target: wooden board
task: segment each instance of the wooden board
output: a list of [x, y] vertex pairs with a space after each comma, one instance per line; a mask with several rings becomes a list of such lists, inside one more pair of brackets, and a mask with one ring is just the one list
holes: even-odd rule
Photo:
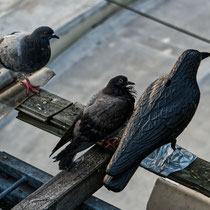
[[[25, 199], [14, 208], [16, 209], [22, 209], [27, 206], [30, 209], [73, 209], [83, 202], [101, 187], [105, 171], [106, 166], [110, 160], [112, 151], [105, 150], [97, 145], [88, 151], [82, 156], [78, 160], [72, 169], [68, 172], [62, 172], [53, 178], [46, 184]], [[18, 118], [32, 125], [58, 136], [62, 136], [68, 127], [72, 124], [74, 120], [82, 110], [83, 106], [79, 103], [65, 102], [65, 104], [72, 104], [64, 109], [60, 108], [64, 105], [58, 100], [58, 104], [54, 105], [55, 109], [60, 111], [56, 113], [54, 109], [50, 107], [49, 115], [45, 121], [39, 120], [43, 118], [41, 112], [36, 116], [34, 111], [36, 107], [31, 105], [34, 101], [33, 96], [16, 109], [19, 110]], [[197, 158], [195, 162], [183, 170], [173, 173], [168, 178], [206, 195], [210, 197], [210, 163], [199, 158]], [[40, 103], [43, 99], [36, 96], [36, 103]], [[46, 92], [43, 96], [47, 98], [53, 94]], [[33, 114], [28, 113], [28, 105]], [[50, 114], [55, 113], [57, 114]]]

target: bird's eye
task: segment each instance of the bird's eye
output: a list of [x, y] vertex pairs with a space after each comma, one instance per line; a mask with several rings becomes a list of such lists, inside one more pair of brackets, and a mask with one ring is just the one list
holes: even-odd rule
[[47, 31], [44, 31], [43, 34], [46, 35], [47, 35]]
[[123, 83], [123, 79], [119, 79], [119, 83]]

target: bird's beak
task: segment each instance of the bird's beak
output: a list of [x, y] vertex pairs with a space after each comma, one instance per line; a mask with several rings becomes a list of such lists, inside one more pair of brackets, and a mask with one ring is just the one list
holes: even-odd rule
[[201, 60], [202, 60], [210, 56], [210, 53], [206, 52], [201, 52]]
[[134, 85], [136, 84], [130, 81], [129, 82], [128, 80], [127, 85]]
[[56, 35], [54, 34], [50, 37], [53, 38], [59, 39], [60, 38]]

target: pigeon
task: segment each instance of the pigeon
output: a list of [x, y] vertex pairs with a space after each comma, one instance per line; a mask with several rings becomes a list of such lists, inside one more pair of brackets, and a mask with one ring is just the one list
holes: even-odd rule
[[106, 188], [115, 192], [119, 192], [124, 189], [127, 184], [137, 169], [142, 160], [156, 149], [165, 144], [171, 143], [172, 148], [176, 150], [176, 138], [180, 135], [190, 122], [198, 106], [200, 97], [200, 93], [196, 78], [197, 71], [202, 60], [210, 56], [210, 53], [190, 49], [185, 51], [184, 51], [170, 72], [151, 83], [141, 96], [129, 121], [125, 129], [125, 131], [117, 149], [111, 159], [106, 169], [106, 175], [104, 179], [104, 184]]
[[[49, 40], [53, 38], [59, 39], [59, 38], [50, 27], [43, 26], [36, 29], [31, 33], [21, 32], [14, 32], [0, 39], [0, 64], [4, 67], [12, 71], [16, 72], [20, 72], [26, 74], [30, 74], [40, 69], [45, 66], [48, 62], [50, 58], [51, 54], [50, 44]], [[27, 77], [25, 77], [27, 83], [23, 83], [27, 88], [27, 95], [31, 91], [36, 93], [40, 91], [33, 88], [39, 87], [32, 85]]]
[[72, 165], [72, 161], [75, 155], [79, 152], [88, 148], [97, 142], [101, 140], [107, 140], [112, 137], [118, 134], [130, 117], [134, 109], [135, 97], [134, 83], [129, 81], [128, 81], [127, 77], [121, 75], [113, 78], [108, 82], [107, 86], [94, 95], [84, 109], [64, 135], [53, 150], [50, 156], [62, 146], [68, 142], [70, 142], [65, 149], [61, 151], [58, 155], [54, 157], [55, 161], [59, 161], [59, 170], [69, 170]]

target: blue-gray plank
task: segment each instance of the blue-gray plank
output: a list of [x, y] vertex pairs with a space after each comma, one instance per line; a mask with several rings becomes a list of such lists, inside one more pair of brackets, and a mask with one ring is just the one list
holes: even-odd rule
[[[53, 176], [35, 167], [34, 167], [27, 163], [5, 152], [0, 152], [0, 197], [0, 207], [2, 203], [2, 197], [4, 202], [13, 206], [29, 195], [42, 185], [51, 179]], [[80, 210], [108, 210], [118, 210], [120, 209], [98, 198], [92, 196], [87, 200], [80, 206]], [[24, 185], [21, 184], [24, 182]]]
[[120, 209], [100, 199], [94, 196], [92, 196], [82, 204], [78, 209], [79, 210], [120, 210]]

